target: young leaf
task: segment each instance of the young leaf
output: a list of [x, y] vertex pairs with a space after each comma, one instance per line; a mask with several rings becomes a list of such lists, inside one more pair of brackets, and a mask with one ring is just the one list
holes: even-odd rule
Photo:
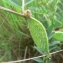
[[54, 36], [52, 37], [55, 38], [56, 40], [63, 41], [63, 32], [59, 31], [56, 31]]
[[30, 32], [33, 39], [35, 43], [38, 47], [39, 48], [45, 53], [49, 53], [49, 47], [47, 34], [45, 28], [41, 22], [40, 22], [36, 19], [32, 17], [31, 16], [29, 23], [28, 22]]

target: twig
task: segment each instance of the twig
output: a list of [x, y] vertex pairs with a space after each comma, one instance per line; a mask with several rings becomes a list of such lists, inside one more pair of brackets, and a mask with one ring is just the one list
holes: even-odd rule
[[22, 17], [26, 17], [24, 15], [15, 11], [8, 9], [4, 7], [0, 6], [0, 10], [3, 10], [14, 14], [18, 15]]
[[[20, 60], [7, 62], [1, 62], [4, 63], [14, 63], [26, 61], [31, 60], [38, 58], [44, 57], [48, 55], [42, 55], [40, 56], [39, 56], [31, 58]], [[50, 53], [50, 55], [52, 55], [60, 52], [63, 51], [63, 50], [61, 50], [54, 52]]]

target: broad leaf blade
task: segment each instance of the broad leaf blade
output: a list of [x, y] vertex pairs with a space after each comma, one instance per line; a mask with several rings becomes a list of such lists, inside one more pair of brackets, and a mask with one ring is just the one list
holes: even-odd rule
[[29, 29], [32, 37], [36, 45], [45, 53], [49, 53], [49, 48], [48, 39], [46, 31], [44, 27], [39, 21], [32, 17], [31, 16], [29, 23]]

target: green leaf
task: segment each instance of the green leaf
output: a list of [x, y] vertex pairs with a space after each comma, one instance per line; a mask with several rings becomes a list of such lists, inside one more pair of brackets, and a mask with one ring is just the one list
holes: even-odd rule
[[48, 11], [45, 6], [41, 5], [43, 6], [37, 7], [32, 7], [28, 8], [34, 13], [39, 14], [45, 14], [49, 13], [49, 9]]
[[9, 0], [9, 2], [10, 2], [14, 5], [21, 7], [22, 5], [22, 3], [17, 0]]
[[51, 24], [49, 27], [48, 25], [47, 32], [48, 36], [49, 36], [53, 29], [53, 26]]
[[[17, 0], [2, 0], [5, 2], [11, 5], [16, 5], [14, 6], [22, 7], [22, 0], [21, 1]], [[25, 0], [25, 4], [24, 5], [30, 4], [30, 3], [34, 1], [32, 0]]]
[[62, 22], [61, 22], [57, 20], [56, 20], [53, 22], [53, 26], [56, 27], [62, 26]]
[[34, 46], [34, 47], [39, 53], [43, 54], [42, 49], [41, 51], [38, 47]]
[[17, 6], [12, 5], [12, 3], [8, 0], [2, 0], [4, 4], [4, 6], [8, 8], [8, 6], [11, 6], [9, 5], [14, 6], [14, 8], [17, 12], [21, 12], [21, 8]]
[[25, 5], [29, 4], [35, 0], [26, 0], [25, 3]]
[[3, 2], [11, 5], [12, 4], [8, 1], [10, 0], [2, 0]]
[[[22, 0], [21, 1], [15, 0], [9, 0], [9, 2], [10, 2], [14, 5], [21, 7], [22, 7]], [[26, 5], [34, 1], [32, 0], [25, 0], [25, 4], [23, 5]]]
[[50, 46], [54, 46], [61, 43], [59, 42], [61, 41], [53, 41], [50, 45]]
[[55, 33], [53, 32], [52, 31], [48, 37], [49, 40], [53, 37]]
[[50, 0], [44, 0], [44, 2], [48, 2]]
[[36, 19], [32, 17], [31, 16], [29, 23], [28, 22], [30, 32], [33, 39], [38, 48], [39, 48], [45, 53], [49, 53], [49, 47], [47, 34], [45, 28], [41, 22], [40, 22]]
[[52, 37], [55, 38], [56, 40], [63, 41], [63, 32], [59, 31], [56, 31], [54, 36]]
[[32, 59], [40, 63], [42, 63], [43, 62], [41, 58], [34, 58], [36, 59]]

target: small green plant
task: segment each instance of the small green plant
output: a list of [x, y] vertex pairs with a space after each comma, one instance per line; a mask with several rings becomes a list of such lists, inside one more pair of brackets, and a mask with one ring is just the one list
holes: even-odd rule
[[[24, 5], [25, 9], [30, 9], [31, 12], [31, 15], [30, 12], [26, 11], [22, 14], [22, 17], [21, 17], [20, 12], [22, 11], [22, 1], [21, 0], [2, 0], [1, 2], [3, 3], [1, 3], [1, 6], [7, 7], [6, 8], [10, 8], [16, 11], [18, 15], [13, 15], [16, 14], [15, 12], [14, 14], [9, 14], [8, 12], [5, 12], [0, 10], [1, 12], [0, 13], [1, 13], [1, 17], [0, 17], [1, 19], [0, 19], [0, 25], [2, 22], [3, 19], [2, 18], [5, 17], [5, 20], [3, 21], [4, 22], [3, 25], [0, 27], [0, 43], [1, 43], [0, 49], [3, 50], [5, 52], [3, 53], [5, 56], [1, 59], [1, 61], [9, 61], [12, 60], [12, 59], [15, 60], [15, 59], [20, 59], [23, 58], [23, 55], [25, 55], [22, 52], [24, 52], [24, 48], [25, 48], [25, 46], [28, 46], [29, 49], [28, 50], [29, 53], [28, 52], [26, 57], [28, 58], [28, 56], [30, 57], [33, 55], [38, 51], [38, 54], [36, 56], [38, 55], [44, 55], [45, 54], [46, 56], [42, 58], [33, 59], [39, 63], [53, 63], [54, 60], [53, 61], [51, 61], [55, 56], [54, 57], [52, 55], [51, 60], [49, 58], [50, 57], [50, 52], [56, 51], [62, 49], [62, 45], [63, 45], [63, 19], [62, 19], [63, 16], [62, 13], [63, 12], [62, 9], [63, 9], [62, 6], [63, 6], [63, 1], [62, 0], [60, 1], [60, 0], [55, 0], [53, 1], [53, 0], [26, 0]], [[30, 50], [32, 50], [32, 54], [30, 55], [31, 52], [29, 52]], [[9, 59], [5, 59], [7, 56]], [[8, 14], [8, 16], [7, 17], [5, 17]], [[8, 53], [5, 55], [6, 52]], [[5, 23], [4, 21], [6, 21]], [[22, 53], [21, 55], [20, 53]], [[5, 60], [3, 60], [4, 58]], [[11, 57], [14, 57], [14, 58]], [[2, 16], [4, 16], [2, 17]], [[7, 18], [7, 17], [9, 17]], [[4, 30], [6, 30], [4, 31]], [[33, 44], [33, 43], [35, 43]], [[4, 46], [2, 47], [2, 46]], [[33, 50], [32, 49], [33, 48]], [[17, 49], [15, 50], [15, 49]], [[17, 53], [17, 52], [19, 52]], [[1, 57], [2, 55], [0, 57]], [[60, 56], [61, 57], [61, 55]], [[38, 4], [38, 5], [37, 4]], [[18, 16], [19, 15], [19, 16]], [[20, 16], [20, 17], [19, 17]], [[31, 43], [31, 44], [30, 44]], [[5, 45], [4, 45], [5, 44]], [[16, 57], [16, 58], [15, 57]], [[15, 59], [14, 59], [15, 58]]]

